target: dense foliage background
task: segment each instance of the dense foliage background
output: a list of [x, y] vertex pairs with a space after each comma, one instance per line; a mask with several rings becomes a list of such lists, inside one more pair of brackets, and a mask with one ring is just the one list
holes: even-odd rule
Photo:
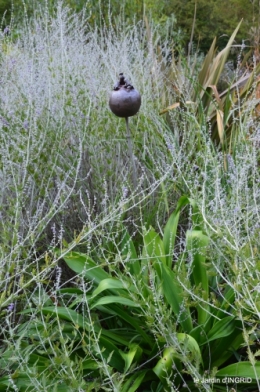
[[[209, 47], [214, 37], [218, 38], [217, 42], [219, 47], [223, 48], [229, 37], [234, 30], [240, 20], [243, 19], [243, 24], [237, 36], [237, 42], [240, 44], [242, 40], [248, 45], [252, 44], [252, 40], [259, 38], [260, 5], [258, 0], [230, 0], [228, 1], [222, 0], [124, 0], [120, 1], [116, 0], [65, 0], [64, 3], [69, 6], [72, 10], [78, 12], [85, 9], [90, 23], [100, 25], [102, 19], [108, 20], [108, 16], [113, 19], [113, 23], [117, 23], [118, 15], [122, 14], [126, 21], [130, 22], [135, 18], [140, 21], [144, 16], [151, 17], [154, 23], [164, 26], [166, 22], [171, 24], [171, 28], [175, 33], [180, 29], [182, 33], [182, 41], [187, 48], [192, 32], [193, 22], [195, 18], [194, 33], [194, 44], [199, 47], [205, 52]], [[17, 0], [13, 2], [10, 0], [0, 0], [0, 15], [6, 15], [2, 25], [10, 24], [11, 14], [16, 19], [22, 16], [25, 7], [28, 15], [32, 15], [33, 11], [38, 5], [47, 3], [45, 0]], [[55, 10], [57, 6], [57, 1], [49, 0], [47, 2], [49, 10]]]
[[[214, 37], [218, 39], [217, 43], [220, 48], [223, 48], [229, 37], [234, 30], [240, 20], [243, 19], [243, 23], [237, 36], [237, 42], [240, 44], [242, 40], [248, 45], [252, 44], [252, 40], [259, 38], [260, 4], [258, 0], [231, 0], [227, 1], [223, 0], [125, 0], [65, 0], [64, 3], [69, 6], [72, 10], [77, 12], [85, 9], [88, 20], [91, 24], [100, 24], [104, 20], [108, 21], [108, 15], [115, 24], [119, 15], [123, 15], [126, 21], [131, 23], [134, 18], [138, 21], [143, 19], [144, 15], [151, 18], [155, 24], [163, 25], [168, 24], [171, 30], [172, 38], [175, 33], [181, 30], [181, 41], [187, 49], [192, 32], [193, 23], [195, 18], [194, 33], [194, 44], [205, 52], [209, 47]], [[9, 24], [12, 13], [15, 18], [20, 19], [24, 12], [25, 7], [28, 15], [32, 15], [34, 9], [40, 4], [45, 4], [46, 0], [17, 0], [13, 2], [12, 0], [0, 0], [0, 16], [6, 15], [3, 25]], [[47, 0], [49, 10], [54, 11], [57, 7], [57, 2], [54, 0]]]

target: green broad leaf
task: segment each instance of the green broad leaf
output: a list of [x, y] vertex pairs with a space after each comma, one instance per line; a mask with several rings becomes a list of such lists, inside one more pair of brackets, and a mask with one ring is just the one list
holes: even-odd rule
[[200, 345], [204, 335], [205, 335], [205, 331], [204, 326], [199, 325], [197, 326], [191, 330], [189, 334], [196, 340], [199, 345]]
[[197, 203], [192, 199], [186, 196], [183, 196], [179, 198], [175, 211], [171, 215], [167, 222], [164, 230], [163, 243], [165, 251], [166, 259], [168, 267], [171, 267], [172, 263], [172, 254], [174, 249], [176, 237], [177, 228], [179, 220], [180, 212], [182, 208], [189, 204], [191, 205], [193, 210], [193, 214], [192, 218], [194, 229], [199, 229], [202, 222], [201, 216], [198, 210]]
[[195, 200], [184, 195], [180, 197], [175, 211], [179, 211], [180, 210], [184, 207], [189, 204], [192, 208], [192, 220], [193, 230], [202, 230], [203, 224], [203, 218], [198, 208], [198, 206]]
[[92, 359], [89, 359], [85, 360], [81, 363], [82, 369], [87, 370], [85, 369], [91, 370], [95, 370], [99, 368], [99, 366], [98, 362]]
[[131, 326], [133, 330], [136, 330], [137, 334], [139, 334], [151, 348], [154, 344], [154, 341], [145, 331], [140, 324], [140, 323], [135, 315], [135, 317], [131, 316], [131, 314], [115, 304], [111, 305], [107, 305], [110, 311], [112, 310], [114, 314], [121, 318], [121, 319], [125, 321]]
[[234, 289], [230, 286], [227, 286], [224, 291], [223, 294], [223, 299], [218, 311], [216, 314], [217, 319], [218, 318], [222, 318], [226, 316], [226, 314], [222, 311], [225, 310], [226, 312], [228, 311], [230, 307], [234, 305], [235, 297], [235, 293]]
[[116, 278], [108, 278], [101, 281], [98, 286], [93, 292], [93, 297], [96, 296], [105, 290], [118, 289], [123, 289], [125, 290], [131, 287], [131, 291], [136, 291], [135, 287], [128, 282], [123, 281]]
[[[13, 364], [14, 365], [16, 366], [18, 359], [15, 355], [14, 357], [14, 351], [11, 349], [3, 351], [0, 352], [0, 369], [5, 369], [7, 366], [8, 364], [11, 368]], [[3, 379], [1, 378], [0, 378], [1, 381]]]
[[6, 376], [4, 376], [0, 377], [0, 392], [4, 392], [8, 391], [8, 388], [6, 387], [11, 387], [10, 375]]
[[110, 330], [102, 329], [102, 336], [104, 336], [108, 338], [112, 341], [116, 343], [124, 346], [127, 347], [129, 346], [129, 342], [132, 337], [131, 334], [129, 339], [129, 336], [126, 332], [123, 337], [118, 333], [113, 332]]
[[127, 230], [124, 227], [123, 234], [122, 239], [121, 239], [119, 247], [121, 254], [127, 258], [129, 258], [127, 265], [129, 265], [130, 273], [134, 276], [138, 276], [140, 273], [141, 268], [140, 266], [140, 262], [138, 258], [134, 244]]
[[254, 366], [249, 362], [247, 361], [242, 361], [235, 364], [231, 364], [220, 370], [216, 373], [215, 377], [235, 377], [248, 378], [254, 380], [259, 380], [260, 378], [260, 361], [255, 363]]
[[90, 280], [94, 280], [94, 282], [98, 284], [103, 280], [110, 277], [108, 273], [107, 273], [89, 257], [86, 255], [81, 253], [75, 252], [70, 252], [69, 254], [63, 257], [67, 265], [75, 272], [79, 274], [84, 273], [84, 276]]
[[212, 328], [206, 337], [204, 333], [202, 336], [200, 343], [202, 345], [214, 340], [219, 339], [223, 337], [228, 336], [233, 332], [236, 324], [234, 316], [228, 316], [218, 321], [214, 324]]
[[[28, 322], [22, 323], [19, 326], [16, 331], [16, 336], [20, 336], [24, 338], [28, 338], [33, 339], [39, 335], [46, 327], [45, 327], [44, 323], [37, 319], [35, 319], [28, 324]], [[0, 363], [0, 369], [1, 367], [1, 361]], [[31, 309], [31, 313], [33, 310], [34, 309]], [[34, 311], [35, 313], [35, 308]]]
[[88, 329], [88, 326], [82, 315], [81, 315], [75, 311], [66, 307], [57, 307], [53, 306], [51, 307], [47, 307], [41, 308], [41, 312], [46, 315], [50, 315], [57, 316], [62, 319], [64, 319], [73, 322], [75, 326], [77, 326], [83, 328]]
[[177, 333], [177, 339], [182, 345], [182, 352], [186, 353], [185, 352], [185, 348], [191, 355], [191, 358], [189, 354], [188, 355], [190, 360], [195, 362], [197, 366], [199, 369], [199, 365], [203, 364], [203, 362], [201, 352], [198, 344], [196, 340], [191, 336], [187, 334], [183, 333]]
[[121, 372], [123, 372], [124, 367], [124, 363], [121, 356], [118, 348], [107, 338], [101, 335], [98, 342], [98, 347], [96, 351], [96, 356], [105, 359], [108, 364], [113, 367], [117, 370]]
[[157, 363], [153, 369], [154, 372], [158, 377], [161, 381], [164, 381], [167, 376], [171, 371], [174, 361], [175, 360], [179, 360], [178, 357], [176, 350], [172, 347], [167, 347], [163, 352], [163, 354], [161, 358]]
[[126, 353], [121, 350], [119, 350], [120, 353], [125, 362], [124, 373], [126, 373], [130, 368], [135, 358], [140, 358], [140, 357], [142, 353], [142, 349], [137, 344], [133, 344], [131, 345], [130, 346], [130, 350]]
[[121, 392], [136, 392], [142, 383], [146, 375], [146, 373], [150, 370], [141, 370], [143, 371], [135, 372], [129, 377], [126, 382], [122, 385], [121, 390]]
[[144, 234], [143, 239], [144, 237], [144, 244], [143, 253], [144, 257], [148, 258], [149, 261], [152, 262], [159, 260], [164, 264], [166, 264], [165, 251], [163, 242], [158, 233], [156, 233], [154, 229], [151, 227]]
[[207, 271], [206, 264], [205, 252], [209, 242], [209, 238], [205, 235], [199, 230], [188, 230], [186, 235], [187, 251], [191, 252], [193, 257], [192, 266], [192, 278], [196, 287], [201, 287], [202, 293], [202, 299], [205, 301], [201, 301], [201, 305], [198, 305], [198, 323], [202, 325], [205, 323], [209, 315], [209, 306], [206, 302], [208, 301], [209, 292], [208, 283], [208, 276]]
[[211, 348], [210, 349], [210, 359], [212, 367], [219, 367], [227, 361], [241, 346], [244, 342], [242, 324], [241, 326], [241, 321], [235, 320], [235, 323], [233, 331], [230, 335], [215, 340], [210, 343]]
[[167, 266], [171, 268], [172, 262], [172, 256], [174, 249], [176, 237], [177, 228], [179, 220], [180, 211], [174, 211], [171, 215], [166, 224], [164, 231], [163, 242], [165, 251]]
[[[171, 347], [167, 347], [163, 352], [162, 356], [155, 366], [154, 365], [153, 371], [157, 376], [160, 380], [161, 382], [164, 386], [164, 391], [168, 391], [170, 392], [169, 386], [167, 380], [172, 373], [173, 366], [176, 367], [179, 372], [180, 372], [182, 367], [181, 362], [175, 348]], [[180, 381], [180, 377], [176, 374], [175, 373], [174, 380], [176, 384]]]
[[127, 298], [118, 296], [106, 296], [99, 299], [93, 304], [89, 307], [92, 309], [100, 305], [103, 305], [117, 303], [127, 306], [133, 307], [137, 307], [141, 306], [137, 303]]
[[55, 387], [55, 391], [60, 392], [67, 392], [68, 390], [68, 384], [63, 382], [61, 385], [59, 380], [58, 382], [57, 380], [57, 386]]
[[[16, 372], [12, 376], [12, 384], [15, 384], [17, 390], [22, 391], [32, 391], [35, 386], [33, 386], [30, 378], [26, 373]], [[12, 387], [11, 390], [13, 389]]]
[[78, 295], [75, 300], [70, 303], [68, 307], [72, 309], [78, 304], [80, 303], [87, 302], [91, 300], [91, 296], [83, 295]]
[[[28, 364], [34, 365], [37, 366], [38, 369], [39, 367], [45, 369], [49, 366], [51, 365], [51, 363], [50, 359], [47, 358], [37, 354], [31, 353], [28, 360]], [[33, 350], [33, 348], [35, 347], [31, 346]]]
[[[35, 386], [33, 383], [32, 379], [25, 373], [18, 373], [17, 376], [12, 375], [12, 382], [10, 382], [10, 376], [8, 376], [9, 382], [8, 384], [7, 381], [7, 376], [0, 378], [0, 391], [13, 391], [12, 385], [14, 384], [15, 385], [17, 390], [21, 392], [34, 392], [35, 390]], [[51, 380], [51, 381], [47, 379], [47, 383], [46, 387], [47, 391], [49, 386], [51, 390], [54, 390], [58, 392], [66, 392], [68, 391], [68, 387], [67, 383], [62, 382], [60, 385], [60, 380]], [[54, 383], [56, 384], [54, 388]]]
[[161, 282], [163, 290], [163, 293], [168, 303], [171, 307], [178, 321], [181, 325], [184, 332], [189, 333], [193, 328], [192, 324], [192, 320], [189, 308], [183, 308], [184, 298], [184, 292], [176, 277], [174, 272], [169, 268], [165, 265], [161, 264], [162, 270]]

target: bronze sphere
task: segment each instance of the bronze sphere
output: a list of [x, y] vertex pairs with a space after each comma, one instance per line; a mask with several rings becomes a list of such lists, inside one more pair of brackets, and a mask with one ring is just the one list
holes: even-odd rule
[[141, 97], [139, 93], [127, 80], [121, 72], [119, 75], [119, 80], [114, 87], [114, 88], [110, 95], [109, 104], [111, 110], [116, 116], [121, 117], [128, 117], [132, 116], [136, 114], [140, 108], [141, 104]]

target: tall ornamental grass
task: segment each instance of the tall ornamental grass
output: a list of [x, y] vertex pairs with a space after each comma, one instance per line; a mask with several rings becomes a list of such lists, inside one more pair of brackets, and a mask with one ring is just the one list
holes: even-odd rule
[[[68, 241], [86, 225], [96, 225], [101, 214], [104, 218], [111, 213], [119, 201], [132, 193], [131, 177], [124, 123], [112, 115], [107, 107], [108, 96], [120, 71], [125, 73], [142, 94], [142, 112], [130, 124], [135, 146], [136, 163], [140, 180], [138, 193], [148, 194], [151, 187], [157, 188], [161, 175], [155, 168], [156, 163], [152, 158], [157, 155], [163, 161], [164, 143], [160, 128], [162, 123], [155, 114], [159, 107], [159, 96], [163, 88], [163, 77], [153, 59], [152, 49], [148, 50], [139, 25], [124, 31], [124, 26], [115, 31], [111, 28], [101, 31], [90, 29], [87, 23], [87, 18], [69, 14], [69, 10], [59, 4], [56, 16], [50, 17], [47, 10], [35, 12], [35, 17], [29, 21], [25, 18], [23, 26], [19, 26], [19, 36], [13, 43], [11, 35], [1, 34], [1, 152], [1, 224], [2, 279], [15, 269], [17, 273], [29, 263], [40, 257], [48, 245], [61, 243], [63, 238]], [[155, 142], [154, 133], [159, 136]]]

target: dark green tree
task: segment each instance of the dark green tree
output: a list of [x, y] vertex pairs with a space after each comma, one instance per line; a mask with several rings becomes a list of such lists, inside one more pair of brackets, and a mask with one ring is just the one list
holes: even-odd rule
[[[154, 23], [162, 26], [169, 20], [174, 21], [171, 28], [175, 33], [170, 32], [171, 37], [176, 35], [177, 30], [181, 31], [182, 37], [182, 41], [188, 49], [194, 21], [195, 19], [193, 41], [195, 47], [199, 47], [204, 53], [208, 50], [214, 37], [217, 36], [217, 44], [220, 49], [225, 46], [230, 36], [241, 19], [243, 18], [243, 22], [236, 38], [237, 44], [241, 44], [243, 39], [247, 44], [258, 41], [255, 36], [259, 35], [260, 9], [260, 4], [259, 0], [147, 0], [63, 0], [64, 5], [69, 6], [73, 11], [78, 12], [84, 8], [89, 18], [89, 23], [99, 25], [110, 22], [115, 24], [120, 16], [128, 23], [135, 21], [143, 20], [144, 15], [150, 20], [152, 19]], [[0, 17], [6, 16], [2, 23], [4, 27], [10, 23], [12, 4], [15, 18], [18, 21], [24, 10], [23, 0], [0, 0]], [[28, 16], [32, 15], [37, 6], [46, 4], [45, 0], [24, 0]], [[54, 11], [57, 6], [57, 0], [47, 0], [50, 12]]]
[[169, 2], [165, 1], [165, 6], [163, 12], [167, 15], [174, 13], [177, 20], [177, 25], [182, 29], [187, 45], [190, 39], [194, 17], [195, 16], [194, 44], [199, 44], [202, 51], [207, 51], [215, 35], [218, 40], [218, 47], [223, 48], [226, 44], [228, 39], [242, 18], [243, 22], [236, 39], [237, 43], [239, 43], [250, 38], [250, 29], [258, 25], [260, 8], [258, 1], [238, 0], [173, 0]]

